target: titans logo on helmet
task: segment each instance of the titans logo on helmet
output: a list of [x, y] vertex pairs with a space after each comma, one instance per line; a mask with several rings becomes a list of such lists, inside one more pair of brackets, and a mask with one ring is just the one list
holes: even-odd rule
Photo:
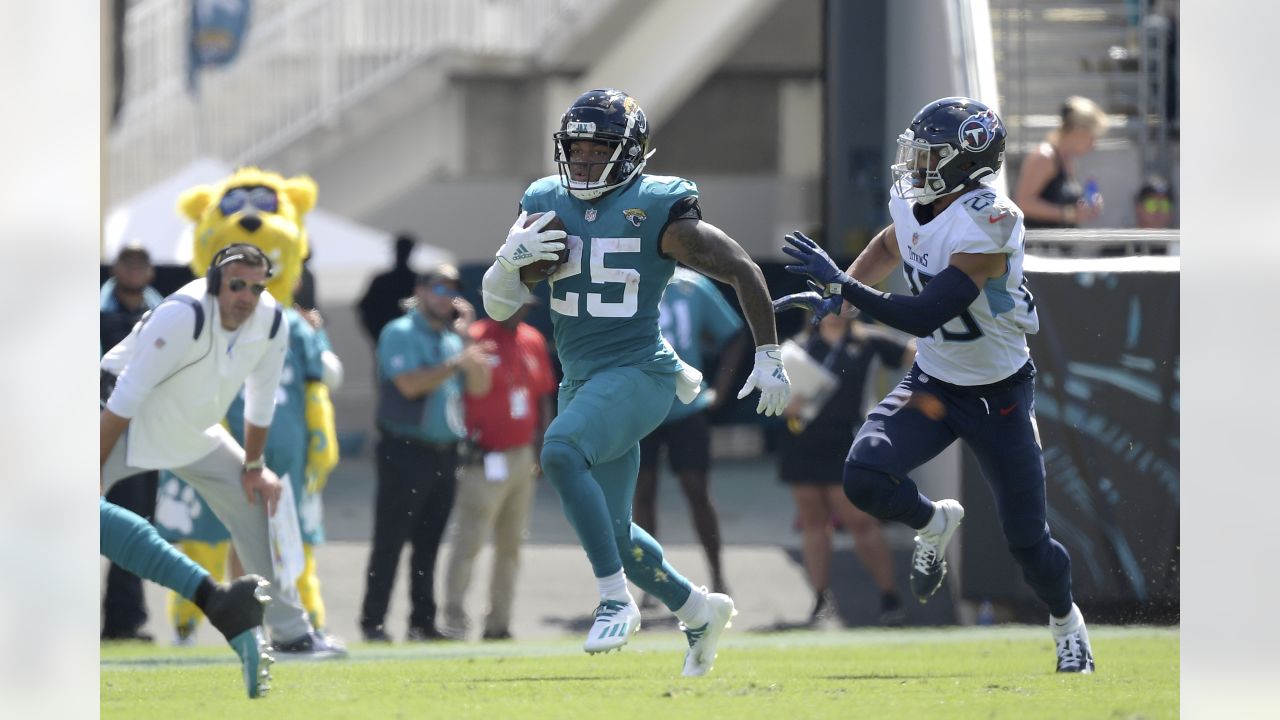
[[959, 143], [964, 150], [978, 152], [986, 149], [994, 139], [1000, 122], [998, 117], [992, 110], [987, 110], [964, 120], [959, 127], [958, 135]]

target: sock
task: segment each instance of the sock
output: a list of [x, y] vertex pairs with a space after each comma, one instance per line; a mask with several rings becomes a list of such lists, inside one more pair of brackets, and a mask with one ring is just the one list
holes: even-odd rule
[[710, 610], [706, 600], [706, 591], [699, 588], [693, 588], [684, 604], [673, 614], [689, 628], [699, 628], [707, 624], [711, 620]]
[[209, 578], [209, 572], [175, 549], [159, 535], [151, 524], [137, 514], [113, 504], [100, 497], [100, 553], [131, 573], [179, 592], [184, 598], [193, 599], [199, 586]]
[[920, 529], [920, 534], [937, 537], [945, 530], [946, 524], [946, 519], [944, 513], [940, 512], [936, 503], [933, 503], [934, 510], [932, 515], [924, 527]]
[[1052, 631], [1055, 636], [1061, 636], [1076, 631], [1083, 622], [1082, 615], [1077, 606], [1073, 603], [1071, 607], [1071, 611], [1064, 617], [1059, 617], [1051, 615], [1050, 625]]
[[620, 570], [608, 576], [597, 578], [598, 589], [602, 599], [612, 600], [624, 602], [633, 602], [633, 598], [628, 590], [624, 571]]

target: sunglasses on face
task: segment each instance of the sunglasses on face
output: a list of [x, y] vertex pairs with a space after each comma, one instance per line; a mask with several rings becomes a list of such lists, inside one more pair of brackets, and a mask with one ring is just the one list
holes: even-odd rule
[[255, 296], [259, 296], [266, 290], [266, 285], [262, 283], [251, 283], [241, 278], [234, 278], [227, 282], [228, 289], [235, 293], [242, 292], [247, 286]]
[[247, 204], [264, 212], [275, 213], [278, 209], [278, 199], [274, 190], [263, 186], [239, 187], [228, 190], [219, 202], [219, 208], [224, 216], [228, 216], [242, 209]]
[[1143, 200], [1143, 208], [1145, 212], [1150, 214], [1161, 213], [1169, 213], [1171, 210], [1171, 201], [1169, 198], [1149, 197]]
[[461, 294], [459, 290], [447, 284], [441, 283], [430, 285], [429, 289], [433, 293], [440, 296], [455, 297], [459, 297]]

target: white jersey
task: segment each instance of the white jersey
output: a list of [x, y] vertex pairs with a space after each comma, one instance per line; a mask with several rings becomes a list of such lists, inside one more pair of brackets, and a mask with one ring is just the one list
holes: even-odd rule
[[952, 384], [965, 386], [984, 385], [1004, 379], [1023, 366], [1030, 357], [1025, 335], [1037, 332], [1039, 324], [1034, 302], [1023, 277], [1024, 239], [1023, 212], [1009, 199], [984, 186], [965, 193], [925, 225], [920, 224], [913, 213], [914, 201], [902, 199], [892, 190], [889, 208], [903, 262], [903, 271], [912, 293], [918, 295], [925, 284], [948, 266], [953, 253], [1000, 253], [1007, 256], [1007, 273], [989, 280], [971, 305], [932, 334], [917, 341], [917, 364], [925, 373]]

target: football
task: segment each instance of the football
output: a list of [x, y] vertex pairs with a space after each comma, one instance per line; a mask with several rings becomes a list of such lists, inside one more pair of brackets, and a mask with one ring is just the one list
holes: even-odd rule
[[[568, 259], [568, 248], [566, 242], [566, 247], [557, 252], [557, 260], [540, 260], [520, 268], [520, 276], [522, 281], [531, 283], [540, 281], [555, 273], [558, 268]], [[566, 226], [557, 215], [542, 230], [566, 230]], [[535, 213], [529, 215], [526, 221], [525, 228], [531, 225], [544, 213]]]

